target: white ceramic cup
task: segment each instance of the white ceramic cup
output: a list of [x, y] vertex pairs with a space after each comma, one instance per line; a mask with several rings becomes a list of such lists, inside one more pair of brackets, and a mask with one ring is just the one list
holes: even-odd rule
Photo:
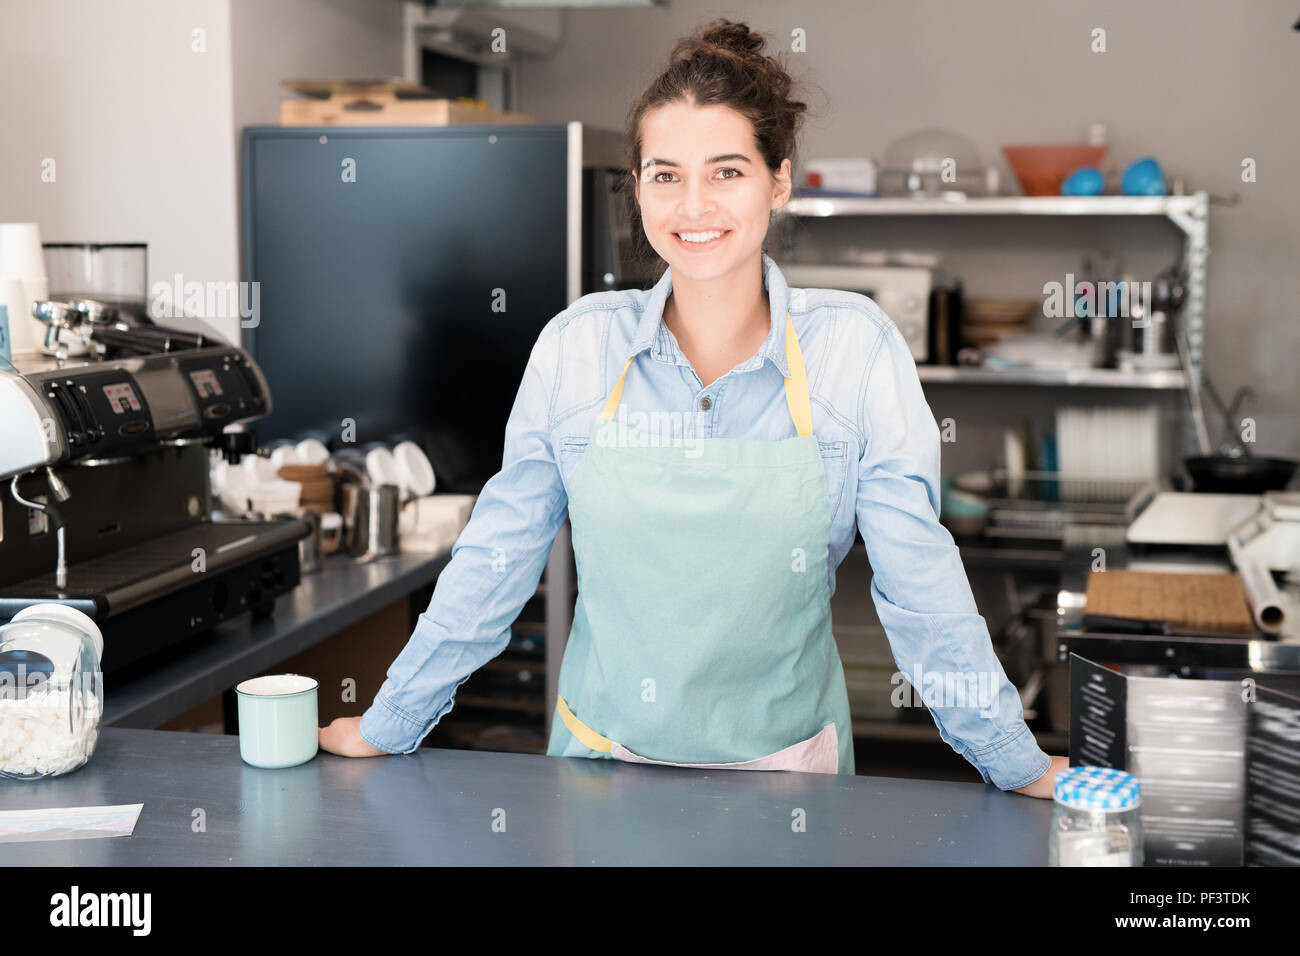
[[0, 223], [0, 276], [9, 278], [46, 279], [47, 275], [39, 227], [37, 223]]
[[318, 680], [307, 676], [292, 674], [253, 677], [236, 685], [238, 704], [240, 751], [242, 759], [253, 766], [272, 769], [292, 767], [310, 761], [318, 751]]

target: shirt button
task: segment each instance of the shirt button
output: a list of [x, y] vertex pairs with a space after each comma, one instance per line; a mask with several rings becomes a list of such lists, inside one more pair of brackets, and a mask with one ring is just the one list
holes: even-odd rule
[[712, 405], [711, 396], [705, 395], [700, 398], [699, 404], [700, 408], [706, 411], [710, 409]]

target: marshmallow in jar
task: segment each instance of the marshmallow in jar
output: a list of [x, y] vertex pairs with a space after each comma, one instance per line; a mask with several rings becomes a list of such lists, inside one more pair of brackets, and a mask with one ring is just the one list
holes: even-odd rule
[[103, 705], [101, 662], [104, 638], [91, 618], [70, 606], [51, 603], [28, 606], [0, 628], [0, 777], [32, 779], [66, 773], [87, 763], [96, 744]]

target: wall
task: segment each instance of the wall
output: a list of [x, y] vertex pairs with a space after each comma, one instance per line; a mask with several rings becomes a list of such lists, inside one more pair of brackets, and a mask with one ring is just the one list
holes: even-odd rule
[[[998, 149], [1003, 143], [1079, 141], [1090, 122], [1107, 124], [1113, 158], [1122, 163], [1150, 153], [1192, 188], [1241, 199], [1237, 206], [1211, 205], [1206, 361], [1208, 373], [1226, 395], [1248, 382], [1259, 392], [1257, 452], [1300, 456], [1299, 374], [1300, 330], [1294, 307], [1300, 293], [1300, 193], [1291, 174], [1300, 146], [1294, 96], [1300, 85], [1300, 41], [1294, 4], [1281, 0], [1226, 5], [1215, 0], [1166, 0], [1137, 4], [1116, 0], [1064, 5], [1012, 0], [789, 4], [780, 0], [751, 0], [743, 4], [678, 0], [668, 9], [566, 11], [563, 45], [552, 59], [526, 61], [519, 81], [520, 109], [547, 123], [575, 119], [620, 130], [632, 98], [661, 66], [675, 39], [717, 15], [743, 20], [788, 50], [792, 29], [806, 30], [808, 53], [785, 55], [815, 112], [801, 138], [802, 157], [881, 155], [894, 139], [918, 128], [939, 126], [962, 133], [1013, 182]], [[1036, 224], [984, 220], [954, 229], [943, 223], [890, 224], [864, 219], [810, 231], [800, 255], [833, 255], [845, 246], [929, 245], [943, 252], [974, 294], [1011, 297], [1036, 294], [1049, 279], [1063, 280], [1091, 247], [1112, 246], [1136, 269], [1160, 268], [1172, 261], [1178, 235], [1162, 223], [1121, 221], [1112, 229], [1059, 220]], [[1258, 182], [1241, 182], [1242, 158], [1258, 161]], [[1091, 30], [1107, 30], [1107, 53], [1090, 52]], [[1054, 390], [1041, 402], [1084, 401], [1088, 395]]]
[[[147, 242], [149, 284], [181, 274], [188, 280], [227, 282], [237, 278], [234, 153], [228, 136], [232, 121], [229, 0], [44, 0], [38, 3], [3, 0], [0, 10], [0, 221], [36, 221], [46, 242]], [[54, 159], [54, 182], [42, 182], [42, 162]], [[205, 53], [193, 50], [195, 29], [204, 30]]]
[[401, 4], [395, 0], [231, 0], [233, 33], [237, 40], [233, 52], [234, 124], [237, 136], [245, 125], [278, 124], [280, 101], [296, 96], [280, 86], [283, 79], [400, 77], [402, 73]]
[[[280, 85], [286, 79], [401, 77], [402, 70], [401, 3], [364, 0], [231, 0], [233, 32], [237, 39], [233, 57], [234, 143], [236, 151], [241, 150], [242, 129], [247, 125], [278, 125], [280, 101], [297, 96]], [[242, 152], [236, 158], [237, 181], [242, 185]], [[241, 222], [242, 245], [242, 207], [236, 209]]]
[[[278, 122], [279, 101], [290, 94], [279, 86], [281, 78], [401, 75], [400, 3], [357, 0], [0, 0], [0, 220], [39, 222], [44, 241], [148, 242], [150, 283], [171, 281], [178, 272], [187, 281], [226, 283], [240, 278], [238, 219], [238, 140], [243, 125]], [[239, 320], [233, 314], [210, 322], [228, 340], [239, 341]], [[54, 158], [56, 182], [41, 182], [42, 161]], [[193, 52], [193, 29], [204, 29], [205, 52]]]

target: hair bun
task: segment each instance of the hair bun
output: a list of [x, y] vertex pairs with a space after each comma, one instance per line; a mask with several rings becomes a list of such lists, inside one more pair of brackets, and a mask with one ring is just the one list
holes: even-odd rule
[[763, 36], [750, 30], [746, 24], [722, 19], [714, 21], [697, 33], [695, 38], [701, 46], [709, 46], [742, 57], [761, 57], [765, 42]]

